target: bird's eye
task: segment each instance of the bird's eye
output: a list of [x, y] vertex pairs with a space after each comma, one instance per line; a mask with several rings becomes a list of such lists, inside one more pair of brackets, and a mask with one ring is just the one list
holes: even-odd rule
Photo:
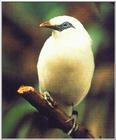
[[62, 30], [67, 29], [73, 27], [74, 29], [74, 27], [71, 23], [67, 22], [62, 23], [61, 25], [57, 26], [57, 27], [59, 31], [64, 31]]
[[65, 27], [67, 27], [69, 25], [66, 21], [63, 25]]

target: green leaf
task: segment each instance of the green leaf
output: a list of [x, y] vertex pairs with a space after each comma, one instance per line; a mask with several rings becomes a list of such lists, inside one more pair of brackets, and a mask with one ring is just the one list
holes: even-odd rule
[[4, 117], [3, 120], [2, 128], [3, 132], [3, 137], [9, 137], [12, 133], [14, 131], [15, 127], [22, 117], [27, 114], [33, 112], [37, 111], [36, 110], [32, 105], [25, 101], [23, 102], [17, 102], [7, 113]]
[[23, 126], [18, 133], [18, 136], [16, 137], [21, 138], [26, 138], [26, 137], [31, 126], [31, 124], [29, 123], [24, 124]]
[[98, 24], [92, 24], [94, 25], [90, 25], [90, 28], [89, 26], [88, 31], [92, 39], [92, 47], [94, 54], [95, 52], [95, 55], [98, 50], [100, 46], [103, 42], [104, 41], [105, 33], [104, 29]]

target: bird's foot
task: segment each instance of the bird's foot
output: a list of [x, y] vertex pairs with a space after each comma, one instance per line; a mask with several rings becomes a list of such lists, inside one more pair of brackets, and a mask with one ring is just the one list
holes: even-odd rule
[[73, 121], [73, 125], [71, 129], [69, 130], [68, 134], [69, 136], [72, 132], [77, 130], [79, 126], [79, 124], [77, 122], [78, 112], [74, 110], [73, 110], [71, 118], [66, 121], [66, 122]]
[[42, 94], [44, 94], [44, 98], [47, 102], [52, 108], [54, 107], [55, 103], [53, 99], [48, 91], [46, 91]]

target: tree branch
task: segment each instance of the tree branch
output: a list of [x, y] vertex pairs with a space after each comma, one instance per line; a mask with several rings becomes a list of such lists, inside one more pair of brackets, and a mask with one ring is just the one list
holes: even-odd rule
[[[52, 101], [48, 102], [45, 98], [45, 95], [42, 93], [38, 93], [33, 87], [29, 86], [22, 86], [17, 90], [18, 94], [20, 94], [22, 96], [38, 110], [41, 114], [45, 116], [49, 119], [54, 120], [55, 124], [56, 127], [61, 129], [66, 133], [68, 133], [70, 129], [71, 129], [73, 125], [73, 121], [71, 121], [65, 122], [71, 118], [67, 116], [57, 104], [56, 102]], [[89, 130], [83, 127], [82, 128], [79, 124], [79, 128], [75, 131], [71, 131], [73, 132], [69, 135], [73, 138], [94, 138], [94, 137], [90, 132]]]

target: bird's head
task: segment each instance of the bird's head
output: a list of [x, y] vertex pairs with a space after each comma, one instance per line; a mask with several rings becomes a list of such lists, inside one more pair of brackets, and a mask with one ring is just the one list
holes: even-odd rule
[[73, 17], [69, 16], [57, 16], [59, 17], [55, 17], [51, 19], [50, 20], [45, 22], [41, 24], [40, 23], [40, 27], [44, 27], [49, 28], [56, 30], [60, 32], [70, 28], [74, 29], [83, 28], [83, 26], [78, 20]]
[[65, 37], [73, 35], [73, 38], [75, 35], [77, 39], [77, 37], [82, 38], [88, 38], [90, 39], [89, 35], [83, 26], [80, 21], [73, 17], [69, 16], [58, 16], [56, 17], [55, 17], [51, 19], [50, 20], [45, 22], [41, 24], [40, 23], [40, 27], [44, 27], [48, 28], [53, 29], [53, 34], [58, 37], [59, 35], [60, 37], [62, 33], [63, 37], [65, 36]]

